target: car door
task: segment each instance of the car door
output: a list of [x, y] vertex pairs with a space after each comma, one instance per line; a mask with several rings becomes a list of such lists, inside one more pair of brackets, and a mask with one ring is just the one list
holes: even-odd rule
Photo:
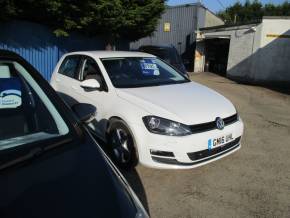
[[54, 75], [53, 86], [58, 93], [65, 101], [70, 106], [71, 106], [79, 102], [80, 102], [79, 90], [76, 88], [79, 86], [79, 82], [78, 77], [81, 65], [82, 57], [81, 55], [70, 55], [66, 57], [65, 57], [60, 66], [58, 70]]
[[[76, 92], [79, 94], [78, 98], [81, 103], [85, 103], [92, 104], [97, 108], [96, 118], [88, 125], [96, 134], [104, 139], [107, 121], [106, 116], [108, 110], [109, 104], [108, 98], [110, 98], [107, 85], [97, 62], [92, 58], [88, 56], [83, 56], [79, 73], [78, 78], [78, 84], [76, 87]], [[100, 84], [100, 88], [94, 90], [83, 88], [81, 85], [82, 82], [89, 79], [93, 79], [97, 80]]]

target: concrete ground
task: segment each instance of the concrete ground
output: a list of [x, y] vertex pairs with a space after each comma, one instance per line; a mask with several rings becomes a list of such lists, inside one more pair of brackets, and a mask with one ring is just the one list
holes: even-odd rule
[[219, 92], [231, 100], [236, 106], [245, 124], [245, 132], [241, 149], [232, 155], [202, 167], [189, 170], [159, 170], [146, 168], [139, 165], [136, 170], [125, 174], [128, 180], [153, 218], [167, 218], [176, 217], [180, 218], [197, 217], [290, 217], [290, 95], [284, 94], [264, 88], [238, 84], [225, 78], [210, 73], [194, 74], [192, 79], [209, 87]]

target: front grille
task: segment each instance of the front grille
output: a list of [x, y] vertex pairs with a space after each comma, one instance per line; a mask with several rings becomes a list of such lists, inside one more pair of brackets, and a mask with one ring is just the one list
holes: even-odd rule
[[231, 116], [223, 119], [225, 124], [225, 125], [229, 125], [237, 121], [238, 120], [238, 116], [239, 115], [235, 114]]
[[233, 141], [226, 144], [222, 146], [209, 150], [208, 149], [196, 152], [188, 153], [188, 158], [189, 156], [190, 160], [194, 161], [209, 157], [211, 156], [227, 150], [235, 146], [240, 143], [241, 137], [238, 137]]
[[168, 158], [153, 156], [151, 156], [152, 160], [159, 163], [175, 165], [184, 166], [193, 166], [210, 160], [214, 159], [231, 151], [239, 147], [240, 143], [241, 137], [238, 137], [238, 138], [231, 142], [226, 144], [226, 145], [210, 150], [205, 150], [197, 152], [189, 153], [188, 154], [189, 157], [193, 162], [188, 163], [182, 162], [177, 161], [176, 159]]
[[[217, 129], [216, 125], [216, 121], [211, 121], [213, 122], [209, 122], [201, 124], [191, 125], [190, 128], [192, 133], [199, 133], [209, 131], [216, 129]], [[238, 116], [239, 115], [235, 114], [231, 116], [223, 119], [224, 121], [225, 126], [229, 125], [237, 121], [238, 120]]]

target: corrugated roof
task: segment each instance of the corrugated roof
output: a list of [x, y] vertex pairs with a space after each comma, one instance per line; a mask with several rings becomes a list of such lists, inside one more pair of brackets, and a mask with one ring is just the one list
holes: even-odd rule
[[228, 28], [235, 27], [239, 27], [251, 25], [257, 25], [261, 23], [263, 21], [261, 20], [256, 20], [258, 21], [254, 21], [242, 23], [232, 24], [228, 24], [216, 26], [201, 28], [200, 27], [200, 31], [213, 30], [223, 29]]
[[263, 19], [290, 19], [290, 16], [263, 16]]
[[172, 6], [168, 5], [165, 7], [168, 9], [180, 8], [185, 7], [197, 6], [201, 6], [205, 7], [200, 3], [191, 3], [187, 4], [181, 4]]
[[200, 27], [200, 31], [212, 30], [216, 30], [225, 28], [245, 26], [249, 25], [253, 25], [257, 24], [256, 25], [261, 23], [263, 19], [288, 19], [286, 20], [290, 19], [290, 16], [263, 16], [262, 19], [260, 19], [253, 21], [240, 23], [234, 24], [228, 24], [216, 26], [201, 28]]

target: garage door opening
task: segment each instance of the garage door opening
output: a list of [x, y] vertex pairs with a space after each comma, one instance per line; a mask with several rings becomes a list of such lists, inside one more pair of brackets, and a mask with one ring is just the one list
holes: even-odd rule
[[220, 75], [226, 76], [228, 59], [229, 52], [230, 40], [229, 38], [212, 38], [208, 39], [205, 39], [205, 71], [216, 73]]

